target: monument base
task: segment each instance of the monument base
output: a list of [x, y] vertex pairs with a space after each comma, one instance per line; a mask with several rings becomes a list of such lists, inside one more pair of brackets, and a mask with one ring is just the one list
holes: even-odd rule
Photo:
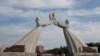
[[25, 52], [25, 46], [23, 45], [14, 45], [10, 47], [6, 47], [3, 51], [4, 52]]
[[0, 52], [0, 56], [37, 56], [37, 54], [35, 53], [31, 53], [19, 52]]
[[100, 56], [100, 53], [67, 53], [67, 55], [65, 56]]

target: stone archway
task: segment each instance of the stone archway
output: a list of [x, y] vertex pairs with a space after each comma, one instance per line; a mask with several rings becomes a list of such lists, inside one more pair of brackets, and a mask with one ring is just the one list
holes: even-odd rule
[[[53, 13], [49, 15], [50, 20], [48, 21], [41, 21], [38, 16], [36, 19], [36, 22], [37, 24], [35, 28], [30, 32], [26, 35], [20, 40], [13, 45], [24, 45], [25, 47], [25, 52], [28, 53], [36, 53], [36, 47], [37, 41], [40, 35], [42, 28], [46, 26], [51, 24], [53, 20], [51, 20], [56, 18], [54, 14], [55, 13]], [[82, 51], [89, 52], [90, 50], [90, 53], [92, 49], [95, 53], [97, 50], [90, 48], [88, 48], [88, 47], [84, 42], [77, 38], [77, 37], [69, 28], [69, 23], [67, 19], [65, 22], [67, 25], [62, 24], [54, 20], [54, 24], [62, 28], [65, 36], [66, 43], [70, 45], [67, 46], [69, 47], [68, 50], [69, 48], [68, 52], [71, 53], [81, 53]]]

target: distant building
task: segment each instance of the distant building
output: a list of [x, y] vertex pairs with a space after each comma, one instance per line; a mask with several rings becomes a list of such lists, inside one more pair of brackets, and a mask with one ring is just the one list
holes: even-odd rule
[[2, 52], [2, 47], [0, 47], [0, 52]]
[[40, 53], [43, 53], [44, 51], [44, 46], [43, 45], [39, 45], [36, 47], [36, 51]]

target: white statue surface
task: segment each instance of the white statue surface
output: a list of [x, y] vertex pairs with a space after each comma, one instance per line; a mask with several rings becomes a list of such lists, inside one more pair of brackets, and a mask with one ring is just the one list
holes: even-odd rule
[[49, 13], [49, 20], [45, 21], [40, 20], [40, 18], [38, 17], [36, 17], [36, 22], [37, 24], [35, 28], [25, 36], [19, 41], [14, 45], [25, 45], [25, 52], [31, 52], [35, 53], [35, 52], [37, 41], [40, 35], [40, 33], [43, 27], [44, 27], [51, 24], [52, 22], [57, 26], [63, 29], [64, 34], [66, 42], [68, 48], [68, 52], [71, 53], [77, 53], [81, 52], [82, 47], [87, 47], [87, 45], [81, 40], [80, 39], [69, 27], [69, 21], [67, 20], [66, 19], [65, 23], [58, 22], [56, 19], [56, 14], [55, 13], [51, 13], [50, 15]]
[[69, 21], [66, 19], [65, 23], [58, 22], [56, 19], [56, 14], [54, 13], [52, 13], [52, 18], [50, 19], [52, 19], [54, 24], [59, 27], [63, 29], [64, 34], [67, 45], [69, 54], [70, 53], [78, 53], [83, 51], [81, 50], [80, 49], [80, 48], [85, 47], [86, 47], [88, 46], [84, 43], [86, 42], [84, 42], [72, 31], [69, 27]]
[[89, 47], [81, 40], [80, 39], [69, 27], [69, 21], [67, 20], [66, 19], [65, 23], [58, 22], [56, 19], [56, 13], [52, 13], [50, 14], [49, 15], [49, 20], [45, 21], [39, 19], [41, 18], [37, 17], [36, 18], [36, 27], [22, 38], [22, 39], [15, 43], [14, 45], [25, 45], [25, 52], [34, 53], [36, 52], [36, 47], [37, 41], [40, 35], [42, 28], [46, 26], [51, 24], [52, 23], [53, 23], [57, 26], [63, 29], [63, 33], [65, 37], [66, 43], [68, 48], [68, 52], [71, 53], [78, 53], [82, 52], [82, 47]]
[[42, 28], [46, 26], [51, 24], [51, 19], [46, 21], [39, 20], [41, 19], [38, 17], [36, 17], [36, 22], [37, 24], [35, 28], [30, 32], [26, 35], [20, 40], [16, 43], [14, 44], [17, 45], [25, 45], [25, 52], [30, 52], [28, 53], [32, 52], [30, 53], [35, 53], [36, 49], [37, 41], [40, 35]]

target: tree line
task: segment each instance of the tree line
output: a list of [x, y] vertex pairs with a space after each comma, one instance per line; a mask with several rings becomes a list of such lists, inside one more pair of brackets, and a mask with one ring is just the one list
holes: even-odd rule
[[[66, 54], [68, 51], [66, 46], [60, 46], [62, 47], [52, 49], [50, 50], [46, 50], [44, 53], [57, 54], [62, 54], [62, 53]], [[92, 43], [85, 43], [90, 47], [98, 47], [98, 52], [100, 52], [100, 43], [94, 43], [90, 42]]]

